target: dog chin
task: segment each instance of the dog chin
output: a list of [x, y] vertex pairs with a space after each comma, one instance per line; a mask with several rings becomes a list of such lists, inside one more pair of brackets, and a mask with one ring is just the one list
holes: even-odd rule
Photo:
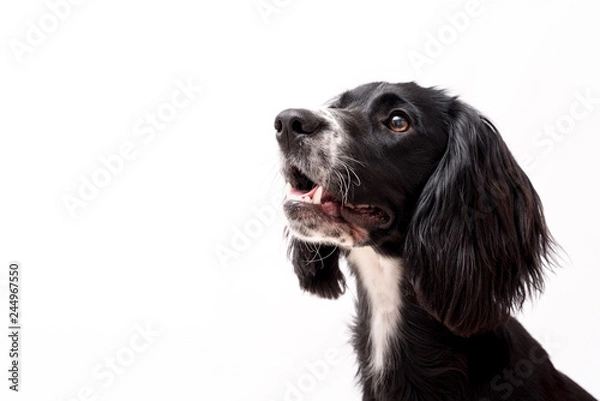
[[284, 212], [288, 221], [288, 226], [292, 234], [297, 238], [308, 242], [334, 245], [349, 248], [355, 246], [361, 246], [369, 242], [369, 230], [346, 221], [344, 219], [339, 211], [340, 207], [331, 203], [319, 204], [311, 204], [305, 201], [287, 199], [284, 203]]
[[363, 246], [369, 243], [369, 236], [367, 232], [360, 232], [357, 230], [353, 230], [348, 227], [344, 227], [331, 225], [323, 225], [313, 229], [309, 228], [303, 221], [291, 220], [288, 217], [288, 228], [292, 236], [303, 241], [316, 244], [332, 245], [347, 249], [358, 246]]

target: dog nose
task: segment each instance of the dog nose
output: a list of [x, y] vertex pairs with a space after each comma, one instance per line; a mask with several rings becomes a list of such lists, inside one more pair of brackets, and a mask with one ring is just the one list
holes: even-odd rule
[[311, 111], [306, 109], [286, 109], [277, 115], [274, 125], [277, 132], [277, 140], [286, 140], [288, 141], [294, 137], [301, 135], [309, 135], [317, 131], [321, 122], [317, 115]]

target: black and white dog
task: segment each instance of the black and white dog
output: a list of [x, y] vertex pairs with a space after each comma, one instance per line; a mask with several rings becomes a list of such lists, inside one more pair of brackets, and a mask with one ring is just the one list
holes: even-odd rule
[[544, 265], [551, 264], [554, 245], [545, 222], [540, 199], [491, 122], [473, 108], [442, 91], [413, 84], [368, 83], [341, 94], [320, 110], [286, 109], [276, 117], [275, 128], [282, 155], [283, 173], [288, 183], [284, 206], [291, 244], [290, 254], [301, 288], [325, 298], [337, 298], [345, 291], [345, 279], [339, 268], [339, 258], [344, 257], [357, 280], [357, 312], [353, 338], [365, 400], [463, 400], [486, 401], [497, 400], [594, 400], [591, 395], [554, 368], [540, 344], [510, 315], [531, 295], [542, 290]]

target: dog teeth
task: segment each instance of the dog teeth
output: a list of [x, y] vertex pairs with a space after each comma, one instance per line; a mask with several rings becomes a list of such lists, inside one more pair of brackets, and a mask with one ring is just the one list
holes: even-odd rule
[[351, 209], [355, 209], [355, 205], [350, 203], [348, 203], [344, 205], [346, 207]]
[[316, 204], [320, 204], [321, 202], [322, 195], [324, 190], [323, 191], [323, 187], [319, 186], [313, 196], [312, 203]]
[[287, 181], [285, 189], [286, 198], [290, 200], [298, 200], [306, 203], [315, 204], [321, 204], [321, 201], [324, 190], [322, 186], [318, 186], [314, 191], [312, 197], [308, 195], [302, 195], [296, 194], [291, 184]]

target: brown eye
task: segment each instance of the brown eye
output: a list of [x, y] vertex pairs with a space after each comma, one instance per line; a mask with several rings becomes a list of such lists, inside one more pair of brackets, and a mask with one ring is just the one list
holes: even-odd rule
[[406, 131], [409, 127], [409, 123], [407, 118], [401, 113], [394, 113], [389, 119], [387, 124], [390, 129], [395, 132], [402, 132]]

